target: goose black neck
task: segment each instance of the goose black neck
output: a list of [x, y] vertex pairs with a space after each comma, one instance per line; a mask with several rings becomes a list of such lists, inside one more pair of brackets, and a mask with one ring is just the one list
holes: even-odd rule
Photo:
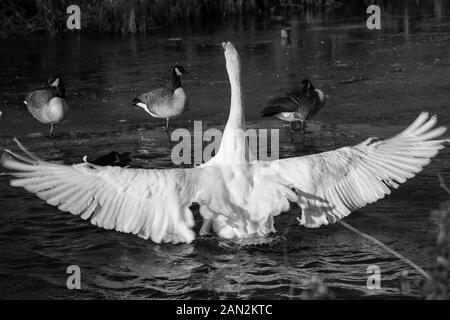
[[65, 88], [64, 84], [60, 83], [59, 82], [58, 86], [54, 86], [48, 85], [43, 86], [42, 88], [52, 90], [56, 96], [61, 98], [65, 99]]
[[306, 81], [303, 82], [304, 86], [303, 89], [305, 92], [313, 90], [315, 90], [315, 88], [312, 84], [311, 82], [306, 80]]
[[180, 76], [177, 74], [175, 70], [173, 70], [172, 81], [172, 85], [174, 90], [178, 89], [178, 88], [182, 87]]
[[56, 92], [57, 96], [61, 97], [61, 98], [65, 99], [65, 88], [63, 84], [61, 84], [56, 87]]

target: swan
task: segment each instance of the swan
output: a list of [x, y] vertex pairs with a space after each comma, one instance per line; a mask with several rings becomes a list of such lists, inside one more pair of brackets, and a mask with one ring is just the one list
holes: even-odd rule
[[65, 88], [64, 83], [61, 77], [55, 75], [51, 75], [43, 87], [33, 90], [27, 94], [24, 103], [27, 107], [28, 111], [33, 115], [33, 117], [42, 123], [51, 125], [49, 136], [52, 137], [55, 124], [61, 122], [66, 116], [69, 110], [69, 108], [65, 100]]
[[368, 139], [354, 146], [306, 156], [267, 161], [257, 161], [246, 148], [245, 122], [240, 79], [241, 70], [239, 56], [234, 46], [229, 42], [223, 44], [227, 70], [231, 87], [231, 106], [220, 147], [216, 155], [206, 163], [194, 168], [152, 169], [140, 169], [98, 166], [87, 162], [73, 165], [63, 165], [41, 160], [18, 143], [25, 155], [20, 155], [8, 150], [3, 151], [0, 164], [12, 177], [10, 185], [23, 188], [61, 210], [81, 217], [100, 227], [134, 234], [144, 239], [150, 239], [157, 243], [190, 243], [195, 239], [193, 215], [189, 207], [194, 203], [198, 203], [200, 213], [204, 220], [199, 234], [205, 234], [214, 231], [220, 237], [231, 239], [262, 237], [274, 231], [274, 217], [289, 210], [291, 202], [296, 202], [301, 209], [300, 224], [310, 229], [335, 222], [347, 216], [353, 211], [382, 198], [421, 170], [444, 147], [445, 139], [437, 139], [447, 130], [443, 127], [435, 127], [438, 119], [424, 112], [405, 130], [391, 138], [384, 140]]
[[159, 88], [143, 94], [133, 99], [133, 104], [141, 108], [153, 117], [158, 118], [165, 118], [166, 120], [165, 132], [169, 135], [169, 124], [170, 118], [172, 118], [182, 114], [187, 110], [188, 102], [186, 93], [182, 86], [180, 77], [187, 72], [185, 71], [184, 67], [180, 65], [173, 66], [172, 75], [172, 89], [163, 88]]
[[292, 122], [301, 122], [301, 130], [304, 134], [305, 122], [319, 112], [323, 107], [325, 103], [325, 95], [321, 90], [314, 87], [310, 80], [304, 79], [301, 88], [295, 88], [291, 90], [284, 95], [273, 98], [269, 101], [269, 105], [261, 111], [261, 117], [275, 117], [281, 120], [289, 122], [290, 131], [292, 131]]

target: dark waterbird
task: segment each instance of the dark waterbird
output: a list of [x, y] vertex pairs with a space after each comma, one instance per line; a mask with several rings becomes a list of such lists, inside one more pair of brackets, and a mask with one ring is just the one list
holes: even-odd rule
[[35, 118], [42, 123], [51, 125], [49, 136], [53, 136], [54, 125], [62, 121], [66, 116], [69, 110], [68, 106], [65, 100], [65, 88], [64, 83], [61, 77], [52, 74], [43, 86], [28, 93], [24, 101], [25, 104], [28, 110], [33, 116]]
[[292, 122], [301, 122], [301, 131], [304, 132], [305, 128], [305, 122], [318, 113], [325, 103], [325, 94], [320, 90], [315, 88], [309, 80], [305, 79], [302, 82], [303, 86], [299, 88], [295, 88], [289, 91], [285, 95], [275, 97], [269, 101], [269, 105], [261, 111], [261, 117], [274, 117], [289, 122], [289, 126], [292, 132]]
[[158, 88], [134, 98], [133, 105], [141, 108], [153, 117], [158, 118], [166, 118], [166, 123], [165, 130], [168, 135], [169, 133], [169, 123], [170, 119], [184, 113], [187, 109], [188, 101], [187, 96], [182, 86], [180, 77], [187, 72], [185, 71], [184, 67], [180, 65], [173, 66], [172, 75], [172, 88]]
[[100, 156], [93, 160], [89, 160], [85, 157], [85, 161], [90, 163], [93, 164], [101, 166], [111, 166], [128, 167], [131, 162], [130, 152], [119, 153], [115, 151], [112, 151], [107, 154]]

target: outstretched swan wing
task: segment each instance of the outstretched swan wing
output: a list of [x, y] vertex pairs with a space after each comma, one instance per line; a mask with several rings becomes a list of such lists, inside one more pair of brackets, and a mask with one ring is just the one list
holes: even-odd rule
[[380, 199], [390, 193], [390, 188], [397, 188], [399, 183], [403, 183], [423, 169], [444, 145], [447, 140], [435, 140], [447, 130], [443, 127], [434, 128], [437, 121], [435, 116], [430, 118], [428, 113], [422, 113], [409, 127], [399, 134], [389, 139], [378, 141], [372, 138], [352, 147], [346, 147], [331, 151], [307, 156], [283, 159], [272, 162], [271, 167], [285, 180], [292, 184], [299, 192], [299, 205], [302, 210], [301, 224], [307, 227], [317, 227], [340, 219], [348, 215], [355, 210]]
[[89, 219], [92, 224], [108, 229], [114, 229], [122, 232], [135, 234], [145, 239], [151, 238], [155, 242], [190, 242], [194, 240], [195, 234], [191, 229], [194, 224], [192, 213], [189, 209], [195, 193], [195, 177], [198, 169], [172, 169], [164, 170], [126, 169], [118, 167], [102, 167], [85, 163], [69, 166], [29, 158], [5, 151], [0, 161], [0, 165], [14, 171], [9, 174], [14, 177], [11, 181], [11, 186], [22, 187], [38, 196], [49, 204], [57, 207], [61, 210], [80, 216], [84, 219]]

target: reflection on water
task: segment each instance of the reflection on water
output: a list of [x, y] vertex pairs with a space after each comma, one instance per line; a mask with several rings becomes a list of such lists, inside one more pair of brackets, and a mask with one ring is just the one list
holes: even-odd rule
[[[450, 92], [450, 9], [445, 1], [382, 1], [382, 30], [370, 31], [365, 28], [365, 5], [360, 0], [351, 4], [331, 10], [314, 9], [288, 14], [287, 22], [291, 28], [291, 45], [283, 45], [280, 38], [281, 24], [264, 15], [201, 25], [174, 25], [146, 36], [118, 37], [103, 35], [69, 35], [56, 39], [39, 36], [3, 40], [0, 52], [0, 108], [3, 113], [0, 123], [1, 147], [12, 147], [11, 137], [16, 136], [41, 157], [68, 163], [79, 162], [85, 154], [93, 158], [112, 150], [132, 153], [132, 166], [152, 168], [172, 167], [170, 156], [172, 146], [161, 127], [165, 124], [130, 106], [135, 94], [166, 84], [173, 63], [183, 63], [191, 73], [183, 82], [191, 100], [190, 111], [174, 121], [174, 126], [192, 129], [192, 120], [203, 120], [206, 128], [223, 128], [229, 105], [229, 88], [219, 42], [231, 40], [239, 47], [243, 63], [243, 81], [248, 127], [280, 128], [280, 157], [295, 156], [323, 151], [358, 142], [369, 136], [385, 137], [397, 132], [424, 109], [438, 114], [443, 125], [450, 125], [448, 99]], [[1, 297], [26, 298], [298, 298], [304, 286], [303, 280], [318, 274], [338, 297], [381, 296], [397, 296], [399, 275], [408, 267], [380, 249], [337, 225], [314, 229], [304, 229], [292, 223], [298, 213], [298, 207], [276, 218], [277, 233], [266, 244], [236, 247], [213, 237], [200, 238], [190, 245], [157, 245], [129, 235], [99, 229], [78, 218], [58, 212], [24, 191], [10, 188], [4, 176], [0, 180], [0, 275]], [[422, 266], [429, 266], [433, 261], [434, 229], [427, 213], [446, 197], [438, 186], [436, 175], [439, 171], [450, 182], [449, 151], [445, 149], [425, 171], [383, 200], [353, 214], [346, 221], [381, 240]], [[328, 95], [327, 105], [308, 127], [306, 139], [298, 137], [292, 142], [288, 131], [276, 120], [259, 120], [259, 111], [269, 98], [300, 82], [304, 78], [309, 78]], [[25, 92], [45, 80], [50, 73], [59, 73], [65, 78], [71, 111], [69, 119], [56, 128], [57, 139], [49, 139], [32, 133], [47, 133], [48, 127], [33, 120], [21, 103]], [[82, 271], [82, 291], [68, 291], [65, 286], [67, 265], [78, 264]], [[366, 289], [367, 267], [376, 263], [382, 270], [382, 291], [372, 292]], [[182, 46], [167, 46], [168, 37], [182, 37]], [[416, 288], [420, 279], [412, 270], [409, 276]]]

